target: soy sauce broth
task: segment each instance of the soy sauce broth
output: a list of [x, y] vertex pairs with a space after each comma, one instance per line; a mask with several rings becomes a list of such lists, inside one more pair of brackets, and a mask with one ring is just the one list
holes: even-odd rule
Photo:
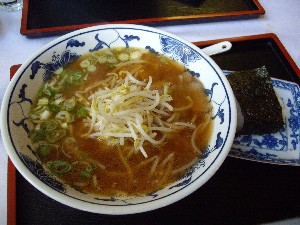
[[[209, 142], [212, 131], [212, 124], [211, 120], [212, 106], [201, 82], [190, 74], [185, 67], [169, 58], [139, 48], [117, 48], [108, 50], [102, 50], [85, 55], [70, 63], [62, 69], [43, 85], [32, 108], [31, 119], [34, 128], [31, 133], [31, 139], [37, 153], [46, 167], [63, 181], [84, 192], [92, 193], [103, 196], [128, 196], [154, 192], [180, 179], [198, 161]], [[135, 147], [142, 142], [142, 135], [140, 140], [126, 137], [120, 138], [103, 136], [91, 137], [91, 133], [99, 133], [99, 130], [91, 129], [92, 103], [91, 96], [99, 90], [109, 90], [118, 85], [124, 87], [118, 94], [137, 84], [133, 82], [127, 86], [122, 83], [117, 84], [118, 80], [126, 79], [124, 71], [128, 72], [137, 80], [146, 84], [151, 83], [149, 92], [157, 90], [161, 98], [172, 98], [172, 100], [164, 103], [172, 106], [174, 110], [164, 109], [166, 114], [160, 114], [154, 111], [143, 112], [142, 119], [145, 123], [141, 125], [147, 135], [152, 136], [155, 141], [164, 139], [161, 144], [153, 144], [145, 139], [142, 145], [143, 153]], [[112, 97], [93, 108], [95, 112], [99, 107], [108, 112], [114, 98]], [[161, 132], [153, 129], [157, 127], [164, 127], [172, 132]], [[137, 98], [138, 104], [146, 104], [143, 99]], [[123, 126], [128, 129], [119, 133], [129, 134], [128, 125]], [[134, 126], [135, 117], [132, 124], [134, 132], [138, 133], [138, 129]], [[128, 97], [123, 103], [135, 100]], [[159, 105], [155, 109], [160, 110], [165, 106]], [[145, 84], [140, 90], [142, 91], [146, 89]], [[106, 126], [115, 126], [115, 124], [110, 124]], [[114, 120], [120, 120], [116, 116]], [[129, 111], [134, 109], [128, 107]], [[132, 116], [133, 112], [127, 115]], [[155, 101], [149, 97], [150, 101]], [[116, 108], [121, 107], [121, 103]]]

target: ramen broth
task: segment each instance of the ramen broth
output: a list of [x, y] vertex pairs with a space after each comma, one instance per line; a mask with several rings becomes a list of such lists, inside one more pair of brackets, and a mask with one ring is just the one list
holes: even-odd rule
[[84, 55], [55, 72], [51, 78], [44, 83], [40, 90], [36, 101], [32, 108], [30, 117], [33, 127], [30, 136], [37, 154], [48, 169], [62, 180], [79, 190], [105, 196], [127, 196], [153, 192], [181, 178], [197, 161], [207, 146], [210, 139], [212, 128], [211, 115], [212, 107], [200, 81], [192, 75], [184, 66], [165, 56], [153, 53], [144, 49], [132, 48], [116, 48], [107, 50], [101, 50]]

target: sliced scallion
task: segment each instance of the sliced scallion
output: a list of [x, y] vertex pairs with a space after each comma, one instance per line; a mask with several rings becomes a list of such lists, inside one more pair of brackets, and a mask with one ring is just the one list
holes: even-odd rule
[[77, 117], [81, 117], [85, 119], [86, 117], [87, 119], [87, 113], [84, 107], [80, 107], [77, 111], [76, 113]]
[[54, 130], [50, 132], [46, 133], [46, 135], [45, 136], [47, 141], [51, 143], [54, 143], [60, 140], [65, 137], [66, 133], [66, 130], [65, 129], [62, 129], [58, 130]]
[[60, 174], [70, 171], [72, 167], [71, 168], [71, 164], [65, 161], [57, 160], [53, 161], [49, 161], [47, 164], [51, 171], [55, 172], [56, 173]]

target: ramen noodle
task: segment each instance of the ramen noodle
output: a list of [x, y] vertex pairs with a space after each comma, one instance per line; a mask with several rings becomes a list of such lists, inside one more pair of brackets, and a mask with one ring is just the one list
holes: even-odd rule
[[201, 82], [196, 78], [182, 65], [168, 57], [139, 48], [115, 48], [93, 52], [82, 56], [58, 70], [41, 87], [31, 111], [30, 119], [33, 125], [30, 136], [34, 149], [46, 168], [63, 181], [78, 190], [104, 196], [128, 196], [154, 192], [179, 179], [196, 164], [209, 142], [212, 129], [212, 106]]

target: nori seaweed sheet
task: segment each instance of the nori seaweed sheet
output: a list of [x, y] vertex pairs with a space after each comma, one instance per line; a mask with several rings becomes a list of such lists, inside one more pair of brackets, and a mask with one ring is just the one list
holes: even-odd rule
[[265, 67], [261, 67], [253, 70], [233, 72], [233, 73], [227, 76], [227, 78], [233, 90], [235, 96], [237, 100], [240, 105], [242, 114], [244, 118], [244, 124], [242, 129], [237, 134], [266, 134], [278, 132], [284, 125], [283, 117], [282, 112], [282, 108], [280, 104], [277, 96], [274, 91], [271, 79]]

